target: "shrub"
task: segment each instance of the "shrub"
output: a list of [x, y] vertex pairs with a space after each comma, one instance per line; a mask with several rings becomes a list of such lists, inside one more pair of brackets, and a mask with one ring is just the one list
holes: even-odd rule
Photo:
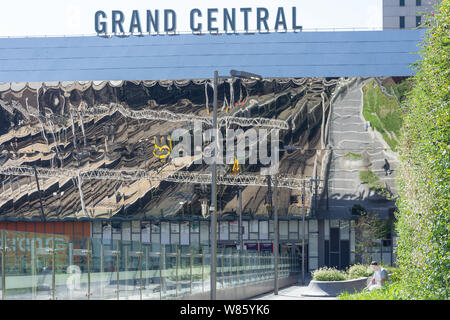
[[450, 92], [450, 35], [448, 27], [450, 23], [450, 0], [442, 0], [435, 8], [435, 12], [426, 20], [425, 25], [429, 27], [422, 45], [421, 58], [416, 65], [416, 74], [412, 80], [412, 89], [407, 95], [405, 102], [398, 179], [399, 198], [396, 229], [398, 237], [396, 262], [399, 268], [400, 282], [405, 289], [403, 295], [416, 299], [448, 299], [450, 295], [450, 116], [449, 110]]
[[320, 281], [338, 281], [347, 280], [347, 275], [343, 272], [334, 268], [331, 268], [323, 267], [312, 272], [313, 280]]
[[362, 277], [367, 277], [372, 276], [374, 272], [370, 269], [371, 268], [367, 265], [356, 264], [352, 266], [347, 270], [348, 278], [351, 279], [356, 279]]
[[357, 153], [349, 152], [344, 155], [345, 160], [346, 159], [351, 160], [362, 160], [362, 155]]

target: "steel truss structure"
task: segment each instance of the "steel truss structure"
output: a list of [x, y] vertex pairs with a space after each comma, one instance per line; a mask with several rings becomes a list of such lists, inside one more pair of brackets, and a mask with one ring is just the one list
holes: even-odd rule
[[[212, 126], [212, 117], [203, 117], [192, 114], [175, 113], [165, 110], [153, 110], [149, 109], [137, 110], [132, 110], [123, 106], [122, 104], [112, 103], [108, 105], [101, 105], [93, 107], [80, 111], [82, 116], [100, 116], [110, 114], [117, 112], [121, 113], [123, 116], [134, 119], [155, 120], [173, 122], [193, 122], [198, 121], [210, 126]], [[225, 116], [217, 118], [219, 127], [234, 125], [245, 127], [254, 126], [288, 130], [289, 126], [287, 122], [283, 120], [264, 118], [250, 118], [242, 117]]]
[[[161, 172], [149, 171], [138, 169], [131, 170], [127, 169], [122, 170], [106, 169], [95, 169], [91, 170], [50, 168], [23, 166], [5, 166], [0, 168], [0, 174], [10, 176], [34, 176], [36, 171], [39, 178], [76, 178], [82, 181], [89, 180], [105, 180], [128, 181], [135, 181], [143, 179], [154, 181], [165, 181], [181, 183], [206, 184], [211, 184], [211, 173], [205, 173], [182, 171]], [[267, 187], [268, 183], [268, 176], [264, 175], [255, 175], [241, 174], [237, 175], [231, 174], [226, 174], [217, 176], [217, 183], [222, 185], [239, 186], [256, 186]], [[277, 187], [300, 190], [305, 182], [308, 187], [311, 184], [310, 179], [301, 179], [290, 176], [279, 176]]]
[[[108, 105], [101, 105], [90, 107], [79, 108], [81, 109], [70, 108], [70, 115], [46, 114], [39, 114], [36, 112], [25, 110], [19, 102], [13, 100], [10, 105], [0, 100], [1, 106], [13, 114], [13, 109], [17, 109], [28, 119], [32, 116], [49, 125], [60, 124], [73, 119], [80, 119], [99, 116], [113, 115], [116, 111], [128, 118], [136, 119], [151, 120], [174, 122], [200, 122], [212, 127], [212, 117], [207, 117], [190, 114], [176, 113], [165, 110], [153, 110], [148, 108], [139, 110], [132, 110], [121, 104], [115, 103], [111, 103]], [[217, 119], [218, 127], [226, 127], [230, 125], [235, 125], [243, 127], [247, 127], [254, 126], [285, 130], [289, 129], [289, 125], [287, 121], [260, 117], [252, 118], [229, 116], [222, 116]]]

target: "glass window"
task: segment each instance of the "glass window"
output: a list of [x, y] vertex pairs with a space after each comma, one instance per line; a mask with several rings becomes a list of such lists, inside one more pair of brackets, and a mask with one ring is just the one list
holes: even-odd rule
[[258, 232], [258, 221], [256, 220], [251, 220], [250, 223], [250, 232]]
[[260, 239], [268, 239], [268, 221], [260, 221]]
[[350, 228], [349, 221], [342, 220], [340, 223], [340, 240], [349, 240], [350, 235], [350, 231], [349, 226]]
[[416, 27], [419, 27], [421, 24], [421, 18], [423, 17], [419, 16], [416, 16]]
[[309, 232], [318, 232], [318, 225], [317, 220], [310, 220], [308, 221], [309, 227]]
[[399, 5], [401, 6], [405, 6], [405, 0], [399, 0]]
[[258, 240], [258, 233], [250, 233], [250, 239], [253, 240]]
[[170, 243], [173, 244], [180, 244], [180, 234], [178, 233], [172, 233], [171, 236]]
[[102, 227], [103, 241], [105, 244], [109, 244], [111, 239], [112, 228], [110, 223], [106, 222], [102, 222]]
[[199, 222], [191, 222], [190, 226], [191, 230], [191, 233], [198, 233], [199, 231]]
[[399, 19], [400, 29], [404, 29], [405, 27], [405, 18], [404, 16], [400, 16]]
[[280, 239], [288, 239], [288, 221], [279, 221], [279, 225]]
[[179, 223], [177, 222], [172, 222], [170, 223], [171, 229], [171, 233], [179, 233]]
[[129, 222], [122, 222], [122, 240], [125, 241], [130, 241], [131, 239], [131, 223]]
[[238, 223], [239, 225], [238, 221], [230, 221], [229, 223], [230, 233], [238, 233]]
[[130, 223], [132, 223], [132, 232], [135, 233], [140, 233], [140, 227], [141, 229], [140, 222], [139, 220], [134, 220]]
[[102, 232], [102, 221], [94, 221], [93, 224], [93, 232], [94, 234], [99, 233], [101, 234]]
[[141, 235], [138, 233], [133, 233], [132, 236], [132, 241], [136, 242], [140, 242], [141, 238]]
[[219, 224], [219, 230], [220, 240], [228, 240], [228, 221], [220, 221]]
[[243, 235], [243, 239], [248, 239], [249, 237], [249, 233], [248, 226], [249, 222], [247, 221], [243, 221], [244, 232]]
[[150, 223], [146, 222], [142, 222], [142, 227], [141, 231], [142, 241], [144, 243], [149, 243], [150, 241], [150, 233], [151, 235], [150, 228]]
[[421, 5], [421, 0], [416, 0], [416, 6], [421, 6], [422, 4]]
[[297, 233], [298, 231], [298, 221], [296, 220], [293, 220], [289, 221], [289, 232], [292, 233]]
[[180, 236], [181, 236], [180, 240], [180, 244], [185, 245], [189, 245], [189, 222], [182, 222], [180, 226]]
[[199, 244], [199, 233], [191, 233], [190, 237], [191, 245], [196, 246], [200, 245]]
[[209, 244], [209, 225], [208, 221], [203, 221], [201, 222], [200, 223], [200, 243], [203, 244]]
[[170, 244], [170, 229], [169, 222], [162, 222], [161, 225], [161, 243], [164, 244]]

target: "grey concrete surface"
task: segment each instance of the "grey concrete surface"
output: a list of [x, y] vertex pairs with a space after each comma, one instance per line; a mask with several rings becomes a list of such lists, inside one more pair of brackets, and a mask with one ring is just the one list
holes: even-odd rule
[[[369, 169], [377, 174], [384, 186], [396, 194], [395, 176], [398, 163], [397, 154], [391, 150], [380, 134], [369, 126], [362, 113], [363, 107], [363, 96], [362, 87], [371, 79], [355, 84], [339, 99], [333, 103], [330, 126], [330, 138], [329, 143], [333, 150], [329, 170], [329, 210], [336, 212], [340, 211], [343, 215], [348, 214], [352, 206], [357, 203], [361, 203], [366, 209], [379, 212], [381, 217], [388, 214], [387, 208], [391, 205], [385, 199], [368, 188], [366, 184], [361, 183], [359, 176], [359, 171]], [[351, 160], [343, 157], [350, 152], [363, 155], [361, 160]], [[383, 168], [385, 158], [389, 161], [392, 174], [387, 176]]]

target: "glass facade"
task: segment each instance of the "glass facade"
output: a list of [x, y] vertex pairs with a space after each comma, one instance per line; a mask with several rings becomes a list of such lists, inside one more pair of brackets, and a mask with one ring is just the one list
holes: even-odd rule
[[404, 29], [405, 27], [405, 16], [400, 16], [399, 19], [399, 25], [400, 29]]
[[[210, 252], [208, 246], [196, 246], [148, 243], [142, 241], [120, 240], [104, 241], [100, 238], [93, 238], [48, 234], [31, 233], [1, 230], [1, 288], [2, 299], [63, 300], [110, 299], [167, 299], [210, 291]], [[269, 252], [245, 251], [241, 252], [233, 248], [218, 248], [217, 257], [217, 289], [225, 288], [273, 280], [274, 256]], [[299, 269], [299, 257], [292, 253], [280, 253], [279, 277], [283, 278], [296, 274]], [[175, 234], [178, 227], [172, 227]]]

